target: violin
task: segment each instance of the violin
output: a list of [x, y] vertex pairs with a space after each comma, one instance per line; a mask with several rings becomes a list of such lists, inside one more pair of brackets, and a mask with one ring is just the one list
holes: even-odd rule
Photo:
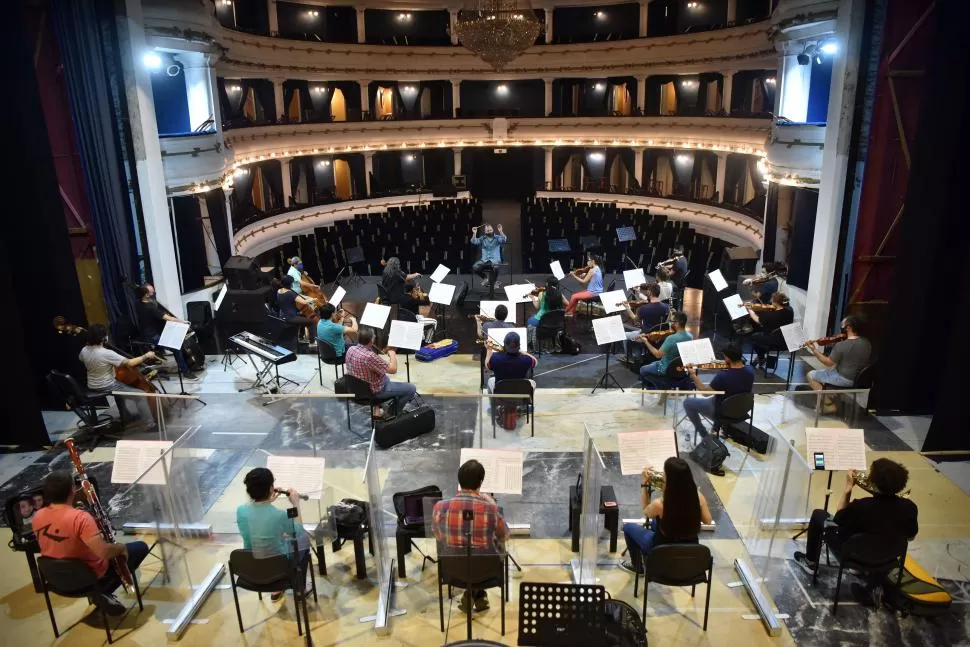
[[[144, 373], [136, 367], [120, 365], [115, 368], [115, 377], [119, 382], [138, 389], [144, 392], [153, 394], [159, 391], [151, 382], [157, 375], [157, 370], [152, 369]], [[54, 328], [60, 334], [79, 335], [86, 331], [84, 327], [68, 323], [62, 316], [56, 316], [53, 321]], [[106, 341], [103, 346], [127, 359], [134, 359], [131, 355], [110, 343]]]
[[805, 347], [813, 343], [820, 346], [829, 346], [845, 340], [848, 336], [844, 333], [841, 333], [829, 336], [806, 342]]
[[746, 302], [743, 306], [755, 312], [761, 312], [774, 311], [782, 309], [782, 307], [772, 303], [766, 304], [755, 302]]
[[672, 257], [663, 261], [657, 263], [655, 267], [658, 270], [674, 264], [678, 259], [682, 257], [681, 255], [676, 255]]
[[640, 336], [642, 338], [646, 338], [650, 343], [652, 345], [656, 346], [662, 343], [664, 339], [675, 332], [672, 328], [668, 328], [668, 329], [650, 332]]
[[770, 272], [758, 276], [748, 280], [748, 285], [759, 285], [768, 282], [769, 280], [777, 278], [779, 276], [777, 272]]
[[579, 279], [585, 279], [587, 273], [593, 269], [594, 265], [592, 261], [590, 261], [584, 266], [579, 268], [571, 269], [570, 272], [571, 275]]
[[544, 292], [547, 288], [545, 287], [536, 287], [535, 289], [530, 292], [530, 296], [535, 297], [537, 297]]

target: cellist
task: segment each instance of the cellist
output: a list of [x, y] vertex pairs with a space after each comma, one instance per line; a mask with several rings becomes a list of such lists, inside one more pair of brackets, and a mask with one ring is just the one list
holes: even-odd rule
[[[294, 288], [296, 283], [291, 275], [287, 274], [282, 277], [281, 286], [277, 291], [276, 299], [279, 310], [280, 318], [289, 323], [301, 327], [303, 341], [311, 346], [315, 345], [315, 336], [310, 331], [311, 326], [315, 327], [319, 319], [319, 315], [315, 312], [313, 302], [297, 293]], [[302, 313], [312, 314], [314, 316], [308, 316]]]
[[[145, 362], [156, 358], [154, 352], [150, 351], [133, 358], [126, 358], [114, 351], [104, 347], [107, 336], [107, 328], [102, 324], [94, 324], [86, 332], [85, 345], [80, 352], [79, 359], [86, 366], [88, 390], [98, 392], [122, 392], [143, 393], [141, 390], [118, 381], [115, 376], [115, 369], [119, 366], [135, 367]], [[116, 404], [122, 416], [130, 412], [129, 404], [134, 404], [140, 419], [151, 429], [156, 425], [150, 410], [148, 397], [140, 397], [120, 398], [116, 396]]]

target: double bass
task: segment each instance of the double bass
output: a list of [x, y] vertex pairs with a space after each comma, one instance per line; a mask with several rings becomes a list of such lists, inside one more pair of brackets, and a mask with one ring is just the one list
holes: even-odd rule
[[[151, 394], [157, 393], [158, 389], [150, 382], [157, 376], [157, 371], [151, 368], [147, 375], [134, 366], [118, 365], [115, 369], [115, 377], [119, 382]], [[78, 335], [86, 331], [84, 327], [67, 323], [63, 316], [56, 316], [53, 321], [53, 326], [58, 333], [63, 334]], [[131, 355], [126, 353], [106, 340], [104, 346], [127, 359], [132, 359]]]

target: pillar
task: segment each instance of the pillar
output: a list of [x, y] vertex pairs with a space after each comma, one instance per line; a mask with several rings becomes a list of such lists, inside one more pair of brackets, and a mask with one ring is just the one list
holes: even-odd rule
[[647, 76], [637, 77], [636, 104], [643, 115], [646, 112], [645, 97], [646, 92]]
[[644, 147], [636, 147], [634, 150], [635, 157], [634, 162], [634, 177], [639, 188], [643, 188], [643, 165]]
[[462, 148], [453, 148], [453, 164], [454, 168], [453, 175], [462, 175]]
[[544, 80], [544, 109], [545, 107], [544, 116], [549, 116], [553, 109], [553, 79], [549, 78], [545, 78]]
[[272, 117], [272, 121], [276, 122], [280, 117], [286, 114], [284, 99], [283, 83], [283, 79], [272, 79], [274, 94], [274, 113]]
[[276, 0], [266, 0], [268, 15], [269, 30], [271, 36], [275, 36], [279, 33], [277, 6]]
[[361, 101], [361, 109], [362, 113], [366, 113], [370, 111], [369, 96], [369, 85], [370, 81], [362, 79], [359, 82]]
[[648, 2], [641, 2], [639, 5], [639, 29], [638, 34], [641, 39], [647, 37], [648, 29]]
[[737, 8], [737, 0], [728, 0], [727, 9], [727, 22], [731, 24], [736, 22]]
[[225, 206], [225, 212], [227, 223], [227, 230], [228, 234], [230, 255], [236, 255], [236, 251], [234, 239], [234, 229], [232, 217], [231, 199], [232, 189], [224, 190]]
[[141, 0], [125, 0], [123, 17], [119, 18], [124, 23], [120, 32], [128, 36], [126, 43], [122, 35], [121, 53], [130, 128], [132, 132], [134, 170], [137, 178], [137, 188], [142, 208], [152, 281], [157, 291], [158, 300], [169, 308], [176, 317], [184, 318], [184, 314], [172, 223], [170, 216], [150, 76], [143, 63], [144, 52], [149, 49], [146, 41]]
[[461, 81], [452, 79], [451, 82], [452, 93], [453, 115], [454, 117], [458, 117], [458, 112], [460, 108], [460, 87]]
[[725, 199], [726, 170], [728, 154], [727, 152], [717, 152], [716, 183], [715, 187], [718, 197], [718, 202], [724, 203]]
[[190, 130], [196, 130], [212, 117], [217, 129], [221, 126], [218, 116], [218, 102], [215, 90], [215, 72], [213, 68], [201, 61], [202, 55], [194, 54], [181, 54], [176, 57], [182, 62], [185, 82], [189, 116], [189, 122]]
[[545, 44], [551, 44], [553, 41], [553, 14], [554, 10], [551, 6], [544, 9]]
[[292, 198], [292, 187], [290, 169], [291, 158], [284, 158], [280, 160], [281, 170], [281, 174], [283, 201], [284, 208], [289, 208]]
[[459, 41], [456, 27], [459, 9], [449, 9], [449, 31], [452, 45], [458, 45]]
[[544, 148], [544, 181], [546, 190], [551, 190], [553, 187], [553, 153], [554, 147], [548, 146]]
[[198, 198], [203, 235], [207, 267], [207, 275], [212, 276], [218, 275], [221, 270], [221, 264], [219, 258], [210, 218], [205, 194], [200, 194]]
[[722, 72], [723, 80], [722, 103], [722, 108], [726, 114], [730, 115], [731, 111], [731, 106], [733, 87], [733, 72]]
[[816, 338], [829, 333], [829, 318], [835, 278], [835, 269], [840, 253], [839, 244], [849, 153], [860, 67], [860, 55], [866, 0], [844, 0], [840, 3], [836, 26], [836, 38], [845, 45], [834, 59], [832, 73], [815, 225], [803, 328], [808, 338]]
[[364, 151], [365, 173], [365, 184], [366, 194], [369, 198], [371, 194], [371, 176], [373, 172], [373, 160], [374, 152], [370, 151]]
[[365, 10], [362, 8], [356, 8], [357, 43], [366, 43], [365, 24]]

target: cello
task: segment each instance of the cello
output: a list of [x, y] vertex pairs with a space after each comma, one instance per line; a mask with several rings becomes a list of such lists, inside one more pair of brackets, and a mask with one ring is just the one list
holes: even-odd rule
[[[156, 370], [152, 369], [146, 374], [141, 372], [137, 367], [120, 365], [115, 368], [115, 377], [119, 382], [151, 394], [158, 393], [158, 389], [151, 382], [157, 374]], [[63, 316], [56, 316], [53, 321], [54, 328], [60, 334], [68, 334], [76, 336], [85, 332], [85, 328], [67, 322]], [[107, 341], [104, 346], [129, 360], [133, 357]]]

